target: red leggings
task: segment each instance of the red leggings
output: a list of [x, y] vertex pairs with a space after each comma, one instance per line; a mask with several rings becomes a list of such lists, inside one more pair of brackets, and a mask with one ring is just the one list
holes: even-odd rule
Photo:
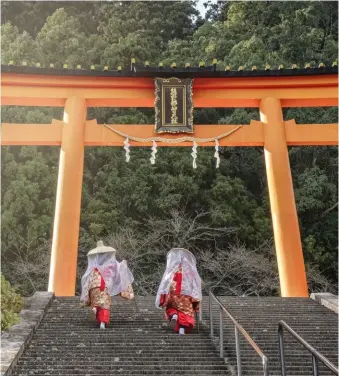
[[186, 333], [190, 331], [194, 328], [195, 320], [194, 321], [194, 316], [190, 316], [174, 308], [170, 308], [166, 310], [166, 313], [169, 319], [175, 314], [177, 314], [178, 318], [175, 330], [177, 332], [179, 331], [180, 327], [184, 327]]
[[97, 310], [96, 319], [98, 323], [104, 322], [107, 325], [109, 323], [110, 315], [110, 311], [106, 309], [103, 309], [99, 307], [94, 307], [98, 309]]

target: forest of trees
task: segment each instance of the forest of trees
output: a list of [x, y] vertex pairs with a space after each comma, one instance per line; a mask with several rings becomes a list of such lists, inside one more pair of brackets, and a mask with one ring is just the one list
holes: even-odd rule
[[[262, 148], [222, 148], [220, 169], [214, 168], [213, 148], [199, 148], [197, 170], [193, 169], [189, 148], [159, 148], [155, 166], [149, 163], [151, 151], [147, 148], [131, 148], [131, 162], [125, 163], [124, 149], [111, 147], [87, 147], [85, 153], [79, 247], [78, 278], [83, 273], [86, 263], [86, 253], [101, 239], [118, 250], [118, 259], [126, 258], [134, 272], [137, 292], [141, 294], [153, 294], [162, 275], [166, 252], [175, 245], [191, 249], [197, 257], [202, 278], [220, 294], [237, 295], [279, 295], [279, 285], [275, 255], [263, 152]], [[132, 56], [140, 63], [148, 60], [153, 65], [175, 63], [180, 66], [188, 62], [196, 66], [201, 59], [209, 65], [214, 57], [218, 60], [218, 70], [230, 65], [236, 71], [241, 64], [245, 68], [296, 64], [301, 68], [307, 63], [317, 67], [320, 62], [329, 65], [337, 60], [338, 30], [338, 3], [329, 1], [291, 2], [279, 1], [206, 3], [206, 15], [202, 18], [193, 2], [57, 2], [3, 2], [1, 6], [2, 14], [2, 65], [12, 60], [16, 65], [39, 63], [47, 67], [51, 63], [87, 67], [93, 64], [100, 70], [106, 64], [113, 70], [119, 65], [127, 67]], [[2, 147], [1, 169], [2, 177], [2, 273], [24, 296], [47, 288], [59, 152], [58, 147]], [[294, 187], [310, 290], [332, 292], [337, 290], [338, 201], [337, 197], [338, 163], [337, 147], [289, 147]], [[89, 108], [88, 119], [97, 119], [99, 123], [129, 123], [150, 124], [154, 122], [154, 109]], [[195, 109], [194, 124], [248, 124], [251, 119], [259, 119], [258, 109], [215, 109]], [[8, 107], [2, 106], [2, 122], [49, 123], [53, 118], [62, 120], [62, 109], [42, 107]], [[295, 119], [297, 123], [326, 123], [338, 121], [337, 108], [288, 108], [284, 110], [284, 119]]]

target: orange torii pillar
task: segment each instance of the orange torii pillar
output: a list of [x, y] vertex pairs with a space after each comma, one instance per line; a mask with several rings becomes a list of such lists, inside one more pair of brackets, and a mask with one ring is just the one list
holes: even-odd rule
[[86, 102], [84, 98], [72, 96], [66, 100], [64, 112], [64, 124], [62, 134], [57, 189], [51, 258], [48, 291], [54, 292], [58, 296], [75, 296], [76, 272], [80, 217], [82, 185], [84, 158], [84, 145], [86, 113]]
[[308, 290], [300, 234], [297, 214], [291, 173], [283, 118], [281, 104], [279, 99], [270, 97], [262, 100], [260, 104], [260, 116], [261, 120], [264, 125], [264, 151], [272, 219], [280, 282], [281, 297], [308, 297]]

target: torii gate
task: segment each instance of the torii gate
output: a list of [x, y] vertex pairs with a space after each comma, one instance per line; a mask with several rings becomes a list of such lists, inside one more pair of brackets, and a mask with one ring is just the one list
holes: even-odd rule
[[[238, 71], [231, 71], [227, 66], [225, 71], [216, 71], [216, 65], [206, 67], [177, 69], [176, 66], [152, 68], [147, 65], [139, 70], [132, 61], [131, 70], [109, 71], [107, 66], [103, 71], [89, 70], [78, 69], [56, 68], [52, 65], [48, 68], [16, 66], [12, 63], [2, 67], [2, 105], [64, 107], [64, 121], [53, 120], [51, 124], [2, 124], [2, 145], [61, 145], [48, 290], [59, 296], [74, 296], [75, 290], [82, 184], [85, 146], [123, 146], [124, 140], [121, 136], [98, 124], [96, 120], [86, 121], [87, 107], [155, 107], [154, 77], [194, 78], [193, 90], [194, 106], [219, 108], [250, 107], [259, 108], [261, 121], [253, 121], [220, 141], [220, 146], [259, 146], [264, 148], [267, 177], [281, 292], [282, 297], [307, 297], [308, 293], [306, 277], [287, 146], [292, 145], [337, 145], [338, 137], [337, 124], [296, 124], [294, 120], [284, 121], [281, 107], [314, 107], [338, 105], [338, 88], [337, 65], [326, 67], [322, 64], [317, 68], [298, 69], [295, 65], [290, 69], [285, 69], [281, 66], [275, 71], [268, 66], [263, 70], [244, 71], [241, 66]], [[151, 139], [155, 136], [154, 125], [110, 125], [115, 129], [127, 135]], [[210, 138], [235, 129], [237, 125], [196, 125], [194, 137]], [[192, 142], [182, 142], [175, 146], [192, 146]], [[152, 142], [142, 142], [138, 146], [152, 146]], [[200, 146], [214, 146], [213, 142], [204, 142]], [[167, 139], [179, 137], [174, 135], [166, 135]], [[170, 142], [160, 146], [174, 146]]]

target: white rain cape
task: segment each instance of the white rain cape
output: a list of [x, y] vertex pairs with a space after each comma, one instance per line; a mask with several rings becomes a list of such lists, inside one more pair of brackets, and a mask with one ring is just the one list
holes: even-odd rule
[[109, 247], [104, 247], [113, 251], [94, 253], [89, 252], [88, 257], [88, 266], [86, 271], [81, 280], [82, 290], [81, 297], [81, 301], [87, 301], [89, 298], [89, 284], [92, 271], [97, 268], [105, 282], [109, 295], [114, 296], [127, 290], [128, 286], [132, 284], [134, 280], [133, 274], [128, 267], [125, 260], [119, 263], [116, 259], [115, 250]]
[[164, 273], [157, 293], [155, 306], [159, 308], [160, 300], [160, 296], [163, 294], [168, 294], [170, 289], [171, 283], [175, 274], [178, 270], [180, 265], [182, 266], [182, 281], [181, 294], [190, 296], [195, 299], [202, 300], [201, 278], [200, 277], [196, 267], [196, 260], [193, 254], [188, 250], [181, 248], [174, 248], [168, 252], [166, 269]]

